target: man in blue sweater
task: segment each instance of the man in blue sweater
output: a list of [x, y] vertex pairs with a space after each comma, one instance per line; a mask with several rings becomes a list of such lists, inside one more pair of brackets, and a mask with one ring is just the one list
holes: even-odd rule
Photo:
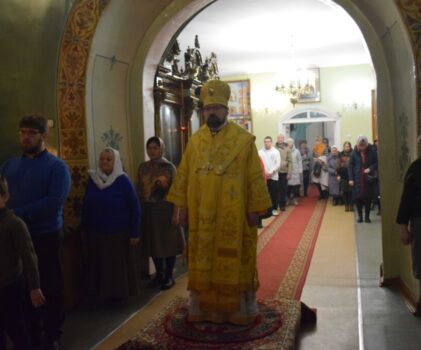
[[[58, 349], [62, 325], [64, 321], [64, 305], [61, 263], [61, 249], [63, 220], [62, 216], [63, 206], [70, 189], [70, 175], [67, 165], [61, 160], [46, 151], [45, 143], [48, 133], [47, 121], [43, 116], [32, 115], [23, 118], [19, 125], [19, 139], [23, 152], [22, 156], [8, 160], [0, 168], [0, 172], [9, 182], [10, 199], [7, 206], [26, 223], [32, 238], [37, 256], [40, 276], [40, 284], [46, 299], [44, 306], [38, 309], [32, 308], [29, 312], [29, 324], [34, 347], [44, 339], [44, 349]], [[41, 337], [44, 330], [44, 338]]]

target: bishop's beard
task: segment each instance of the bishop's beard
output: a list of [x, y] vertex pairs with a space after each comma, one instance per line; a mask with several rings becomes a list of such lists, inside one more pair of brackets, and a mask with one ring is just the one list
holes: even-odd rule
[[218, 118], [215, 114], [210, 114], [207, 119], [206, 122], [206, 123], [210, 129], [217, 129], [222, 126], [225, 122], [225, 118], [222, 120]]

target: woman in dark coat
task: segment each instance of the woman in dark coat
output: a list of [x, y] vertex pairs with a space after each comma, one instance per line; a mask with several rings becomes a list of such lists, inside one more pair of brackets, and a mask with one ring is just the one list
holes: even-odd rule
[[371, 223], [370, 216], [371, 202], [375, 191], [377, 178], [378, 164], [377, 153], [369, 143], [367, 137], [361, 135], [358, 137], [356, 145], [350, 157], [348, 171], [349, 181], [349, 185], [352, 186], [353, 198], [357, 206], [358, 218], [358, 222], [362, 222], [363, 218], [362, 211], [364, 206], [365, 218], [365, 223]]
[[89, 178], [83, 204], [82, 221], [81, 228], [86, 233], [88, 253], [88, 294], [105, 297], [114, 302], [121, 302], [129, 296], [137, 295], [139, 291], [138, 267], [137, 260], [138, 250], [134, 247], [139, 243], [140, 231], [140, 217], [141, 213], [139, 201], [135, 189], [130, 180], [123, 170], [118, 151], [111, 148], [107, 148], [100, 153], [99, 166], [98, 170], [89, 170]]
[[156, 271], [155, 277], [149, 285], [149, 287], [161, 287], [161, 290], [170, 289], [175, 283], [173, 276], [173, 271], [177, 255], [183, 252], [185, 244], [183, 235], [179, 228], [172, 226], [171, 222], [173, 209], [173, 205], [165, 200], [167, 194], [175, 176], [176, 170], [175, 166], [165, 158], [163, 156], [165, 146], [162, 140], [157, 137], [152, 137], [146, 142], [147, 153], [150, 160], [140, 164], [138, 171], [138, 185], [139, 197], [142, 204], [142, 224], [144, 236], [144, 242], [149, 256], [153, 259]]
[[342, 196], [345, 207], [346, 212], [352, 211], [352, 189], [349, 185], [348, 171], [349, 161], [352, 151], [352, 146], [350, 142], [346, 141], [343, 145], [343, 150], [340, 154], [340, 158], [338, 167], [337, 172], [340, 185], [340, 192]]

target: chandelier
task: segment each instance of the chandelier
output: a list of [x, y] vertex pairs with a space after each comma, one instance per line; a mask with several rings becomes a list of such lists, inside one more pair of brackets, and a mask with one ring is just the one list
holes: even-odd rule
[[314, 97], [319, 97], [319, 80], [318, 69], [312, 68], [299, 69], [296, 62], [295, 55], [294, 35], [291, 35], [290, 50], [290, 61], [289, 68], [281, 74], [282, 78], [280, 84], [275, 87], [276, 91], [284, 95], [289, 96], [290, 101], [293, 105], [294, 108], [297, 102], [308, 102], [310, 97], [314, 101], [315, 101]]
[[295, 70], [295, 77], [291, 77], [288, 83], [281, 83], [281, 85], [277, 85], [275, 88], [276, 91], [282, 94], [290, 97], [290, 101], [295, 108], [296, 103], [298, 103], [301, 97], [309, 96], [313, 96], [316, 92], [316, 86], [314, 73], [309, 69]]

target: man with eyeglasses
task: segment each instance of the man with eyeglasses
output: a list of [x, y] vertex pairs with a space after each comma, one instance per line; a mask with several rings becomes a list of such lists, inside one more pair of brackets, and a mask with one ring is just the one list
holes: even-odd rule
[[45, 349], [58, 349], [62, 325], [64, 321], [64, 305], [61, 264], [61, 249], [63, 220], [62, 216], [63, 206], [70, 190], [70, 175], [67, 165], [61, 160], [48, 152], [45, 144], [48, 134], [47, 120], [43, 117], [38, 115], [31, 115], [21, 119], [18, 132], [20, 144], [23, 152], [22, 156], [7, 160], [0, 168], [0, 172], [9, 182], [10, 199], [7, 206], [25, 222], [28, 227], [38, 259], [41, 287], [44, 292], [46, 301], [44, 305], [38, 309], [29, 307], [28, 315], [29, 327], [34, 348], [42, 342]]

